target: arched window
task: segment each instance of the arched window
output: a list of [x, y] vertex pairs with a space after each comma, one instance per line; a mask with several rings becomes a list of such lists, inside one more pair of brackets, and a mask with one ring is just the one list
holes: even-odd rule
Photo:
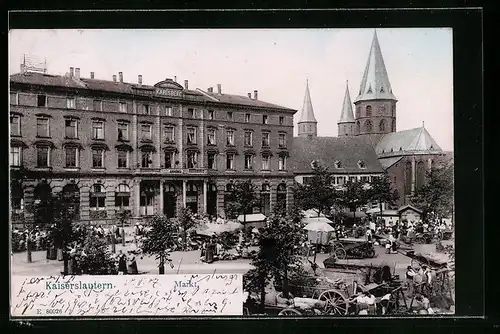
[[43, 202], [45, 202], [49, 201], [52, 195], [52, 189], [47, 183], [43, 182], [38, 184], [37, 185], [34, 190], [34, 198], [35, 200], [39, 200]]
[[356, 123], [356, 134], [360, 134], [360, 123], [358, 120]]
[[405, 195], [411, 195], [412, 174], [412, 163], [409, 161], [407, 161], [405, 167]]
[[366, 117], [371, 117], [372, 115], [372, 108], [369, 104], [367, 107], [366, 105]]
[[174, 185], [170, 183], [168, 183], [164, 185], [164, 192], [169, 193], [175, 193], [176, 190]]
[[90, 194], [90, 204], [89, 202], [91, 212], [93, 211], [98, 212], [96, 211], [103, 212], [99, 217], [95, 216], [91, 217], [92, 218], [105, 218], [106, 210], [105, 204], [106, 194], [104, 186], [100, 184], [95, 184], [91, 187]]
[[368, 119], [365, 123], [365, 132], [370, 133], [371, 133], [373, 129], [372, 122], [369, 120]]
[[392, 132], [396, 132], [396, 120], [392, 120]]
[[384, 119], [382, 119], [379, 124], [379, 131], [381, 132], [385, 132], [386, 130], [386, 120]]
[[124, 184], [119, 184], [116, 191], [115, 196], [115, 206], [121, 208], [128, 208], [129, 206], [130, 193], [130, 189], [128, 185]]
[[270, 190], [270, 185], [268, 183], [264, 183], [263, 185], [262, 183], [261, 191], [264, 192], [269, 192]]
[[416, 179], [416, 190], [417, 190], [424, 185], [425, 181], [425, 165], [423, 161], [419, 161], [417, 164]]

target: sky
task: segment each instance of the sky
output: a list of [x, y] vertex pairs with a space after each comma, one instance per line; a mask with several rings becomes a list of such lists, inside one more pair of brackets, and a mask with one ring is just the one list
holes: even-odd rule
[[[138, 74], [143, 75], [143, 84], [152, 85], [162, 80], [176, 76], [179, 83], [189, 80], [190, 89], [222, 86], [222, 93], [245, 95], [258, 89], [259, 99], [298, 110], [294, 118], [296, 124], [301, 112], [307, 79], [318, 127], [318, 136], [336, 136], [347, 80], [352, 101], [356, 97], [367, 60], [375, 29], [210, 29], [190, 30], [177, 29], [173, 30], [11, 30], [9, 36], [9, 74], [18, 73], [24, 53], [47, 61], [48, 74], [65, 75], [70, 67], [81, 68], [81, 77], [90, 77], [90, 72], [95, 72], [95, 79], [112, 80], [113, 75], [123, 71], [124, 81], [136, 83]], [[443, 150], [453, 150], [453, 67], [452, 30], [445, 28], [412, 28], [376, 29], [392, 89], [397, 99], [397, 131], [422, 126], [422, 122]]]

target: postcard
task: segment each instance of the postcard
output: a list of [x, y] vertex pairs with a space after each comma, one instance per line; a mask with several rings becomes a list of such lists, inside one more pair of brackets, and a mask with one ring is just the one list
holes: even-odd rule
[[341, 317], [346, 316], [451, 315], [455, 314], [453, 108], [453, 49], [451, 28], [366, 28], [362, 29], [233, 29], [11, 30], [9, 34], [10, 152], [10, 312], [13, 319], [199, 316]]

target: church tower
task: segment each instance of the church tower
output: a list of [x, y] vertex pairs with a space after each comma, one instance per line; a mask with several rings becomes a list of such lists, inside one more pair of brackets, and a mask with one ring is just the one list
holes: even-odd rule
[[356, 123], [355, 130], [357, 135], [369, 137], [375, 145], [380, 140], [383, 135], [392, 132], [396, 132], [396, 105], [397, 99], [393, 94], [384, 62], [376, 31], [375, 31], [372, 42], [368, 59], [360, 86], [359, 93], [354, 102], [355, 106], [355, 117]]
[[338, 137], [347, 136], [351, 136], [355, 135], [355, 121], [353, 113], [352, 104], [349, 92], [348, 83], [346, 81], [346, 90], [344, 99], [340, 118], [338, 122]]
[[309, 89], [308, 80], [306, 84], [306, 89], [302, 111], [298, 123], [298, 137], [317, 137], [317, 122], [315, 118], [313, 109]]

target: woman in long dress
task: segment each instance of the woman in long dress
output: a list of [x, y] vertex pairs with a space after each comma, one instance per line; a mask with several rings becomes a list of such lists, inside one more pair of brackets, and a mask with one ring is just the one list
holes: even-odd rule
[[129, 250], [128, 265], [128, 274], [134, 275], [138, 274], [137, 262], [136, 261], [135, 255], [131, 252]]

